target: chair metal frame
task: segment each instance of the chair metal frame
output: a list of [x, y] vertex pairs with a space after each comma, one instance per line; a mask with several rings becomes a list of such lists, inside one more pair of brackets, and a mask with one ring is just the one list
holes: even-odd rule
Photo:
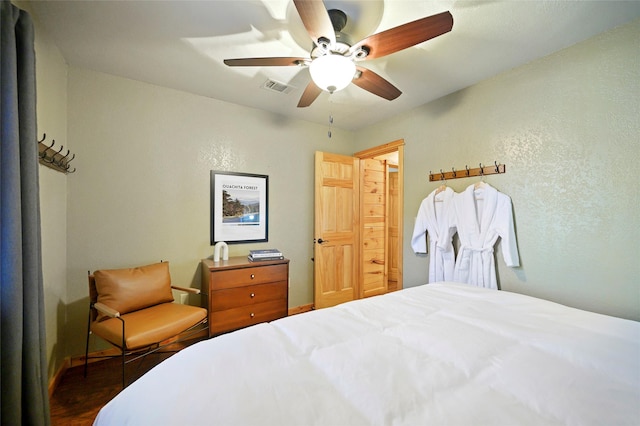
[[[124, 389], [127, 385], [126, 381], [125, 366], [128, 364], [146, 356], [157, 352], [162, 353], [175, 353], [179, 350], [171, 350], [161, 351], [166, 347], [183, 342], [201, 333], [208, 337], [208, 313], [204, 319], [190, 327], [186, 330], [164, 341], [155, 343], [145, 347], [133, 350], [127, 350], [126, 345], [125, 330], [126, 322], [118, 312], [101, 303], [91, 300], [92, 296], [90, 294], [90, 303], [88, 317], [84, 365], [84, 377], [87, 377], [88, 365], [88, 359], [121, 358], [122, 386]], [[101, 338], [122, 352], [114, 355], [103, 355], [89, 356], [89, 341], [92, 334], [91, 328], [92, 318], [99, 312], [111, 318], [116, 318], [122, 323], [122, 340], [120, 345], [114, 343], [103, 338]], [[192, 288], [187, 288], [171, 285], [171, 289], [204, 296], [200, 289]], [[90, 283], [94, 277], [88, 270], [88, 278]], [[127, 360], [127, 356], [135, 356], [132, 358]]]

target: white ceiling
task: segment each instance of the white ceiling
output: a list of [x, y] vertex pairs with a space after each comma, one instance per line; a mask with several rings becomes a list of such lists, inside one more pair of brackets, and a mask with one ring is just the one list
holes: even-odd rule
[[[324, 93], [308, 108], [296, 108], [297, 103], [309, 79], [308, 69], [295, 67], [228, 67], [222, 63], [225, 58], [280, 56], [308, 56], [311, 43], [291, 0], [238, 1], [70, 1], [30, 1], [33, 14], [54, 40], [69, 64], [273, 112], [280, 115], [326, 124], [330, 115], [334, 116], [334, 126], [354, 130], [452, 93], [507, 70], [555, 52], [640, 16], [640, 1], [610, 1], [568, 0], [550, 1], [372, 0], [360, 1], [348, 0], [324, 1], [327, 8], [337, 8], [347, 13], [349, 21], [343, 32], [349, 33], [355, 42], [371, 34], [447, 10], [453, 14], [454, 22], [451, 32], [389, 56], [361, 63], [392, 82], [404, 93], [396, 100], [386, 101], [354, 85], [332, 95]], [[287, 94], [273, 92], [260, 87], [269, 79], [293, 86], [294, 90]]]

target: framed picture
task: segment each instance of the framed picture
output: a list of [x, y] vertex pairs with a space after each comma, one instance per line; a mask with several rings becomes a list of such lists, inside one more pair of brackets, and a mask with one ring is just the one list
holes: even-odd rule
[[221, 241], [231, 244], [261, 242], [268, 242], [268, 176], [254, 174], [217, 171], [211, 170], [211, 245]]

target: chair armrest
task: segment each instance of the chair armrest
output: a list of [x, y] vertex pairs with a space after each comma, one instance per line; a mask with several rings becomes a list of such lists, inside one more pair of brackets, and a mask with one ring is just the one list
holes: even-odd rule
[[194, 294], [200, 294], [200, 289], [194, 288], [189, 288], [174, 286], [172, 284], [171, 288], [176, 290], [183, 291]]
[[114, 309], [113, 309], [102, 303], [98, 302], [97, 302], [92, 306], [96, 309], [101, 313], [108, 316], [112, 318], [115, 318], [120, 317], [120, 313]]

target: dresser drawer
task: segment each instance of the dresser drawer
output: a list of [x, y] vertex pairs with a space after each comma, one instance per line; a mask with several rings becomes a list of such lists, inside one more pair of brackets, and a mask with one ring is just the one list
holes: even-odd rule
[[262, 303], [234, 308], [222, 311], [210, 312], [210, 319], [209, 323], [211, 335], [221, 333], [256, 324], [271, 321], [287, 316], [287, 309], [286, 300], [274, 300]]
[[261, 266], [216, 271], [211, 273], [211, 290], [230, 288], [288, 280], [288, 264], [277, 265]]
[[207, 259], [202, 260], [202, 290], [207, 296], [207, 305], [209, 312], [209, 337], [263, 322], [271, 321], [288, 316], [288, 305], [289, 259], [283, 259], [259, 262], [249, 262], [245, 256], [238, 256], [217, 262]]
[[257, 304], [272, 300], [287, 300], [288, 284], [286, 280], [281, 282], [233, 288], [213, 291], [211, 298], [211, 311], [218, 311], [230, 309], [242, 306], [248, 306]]

